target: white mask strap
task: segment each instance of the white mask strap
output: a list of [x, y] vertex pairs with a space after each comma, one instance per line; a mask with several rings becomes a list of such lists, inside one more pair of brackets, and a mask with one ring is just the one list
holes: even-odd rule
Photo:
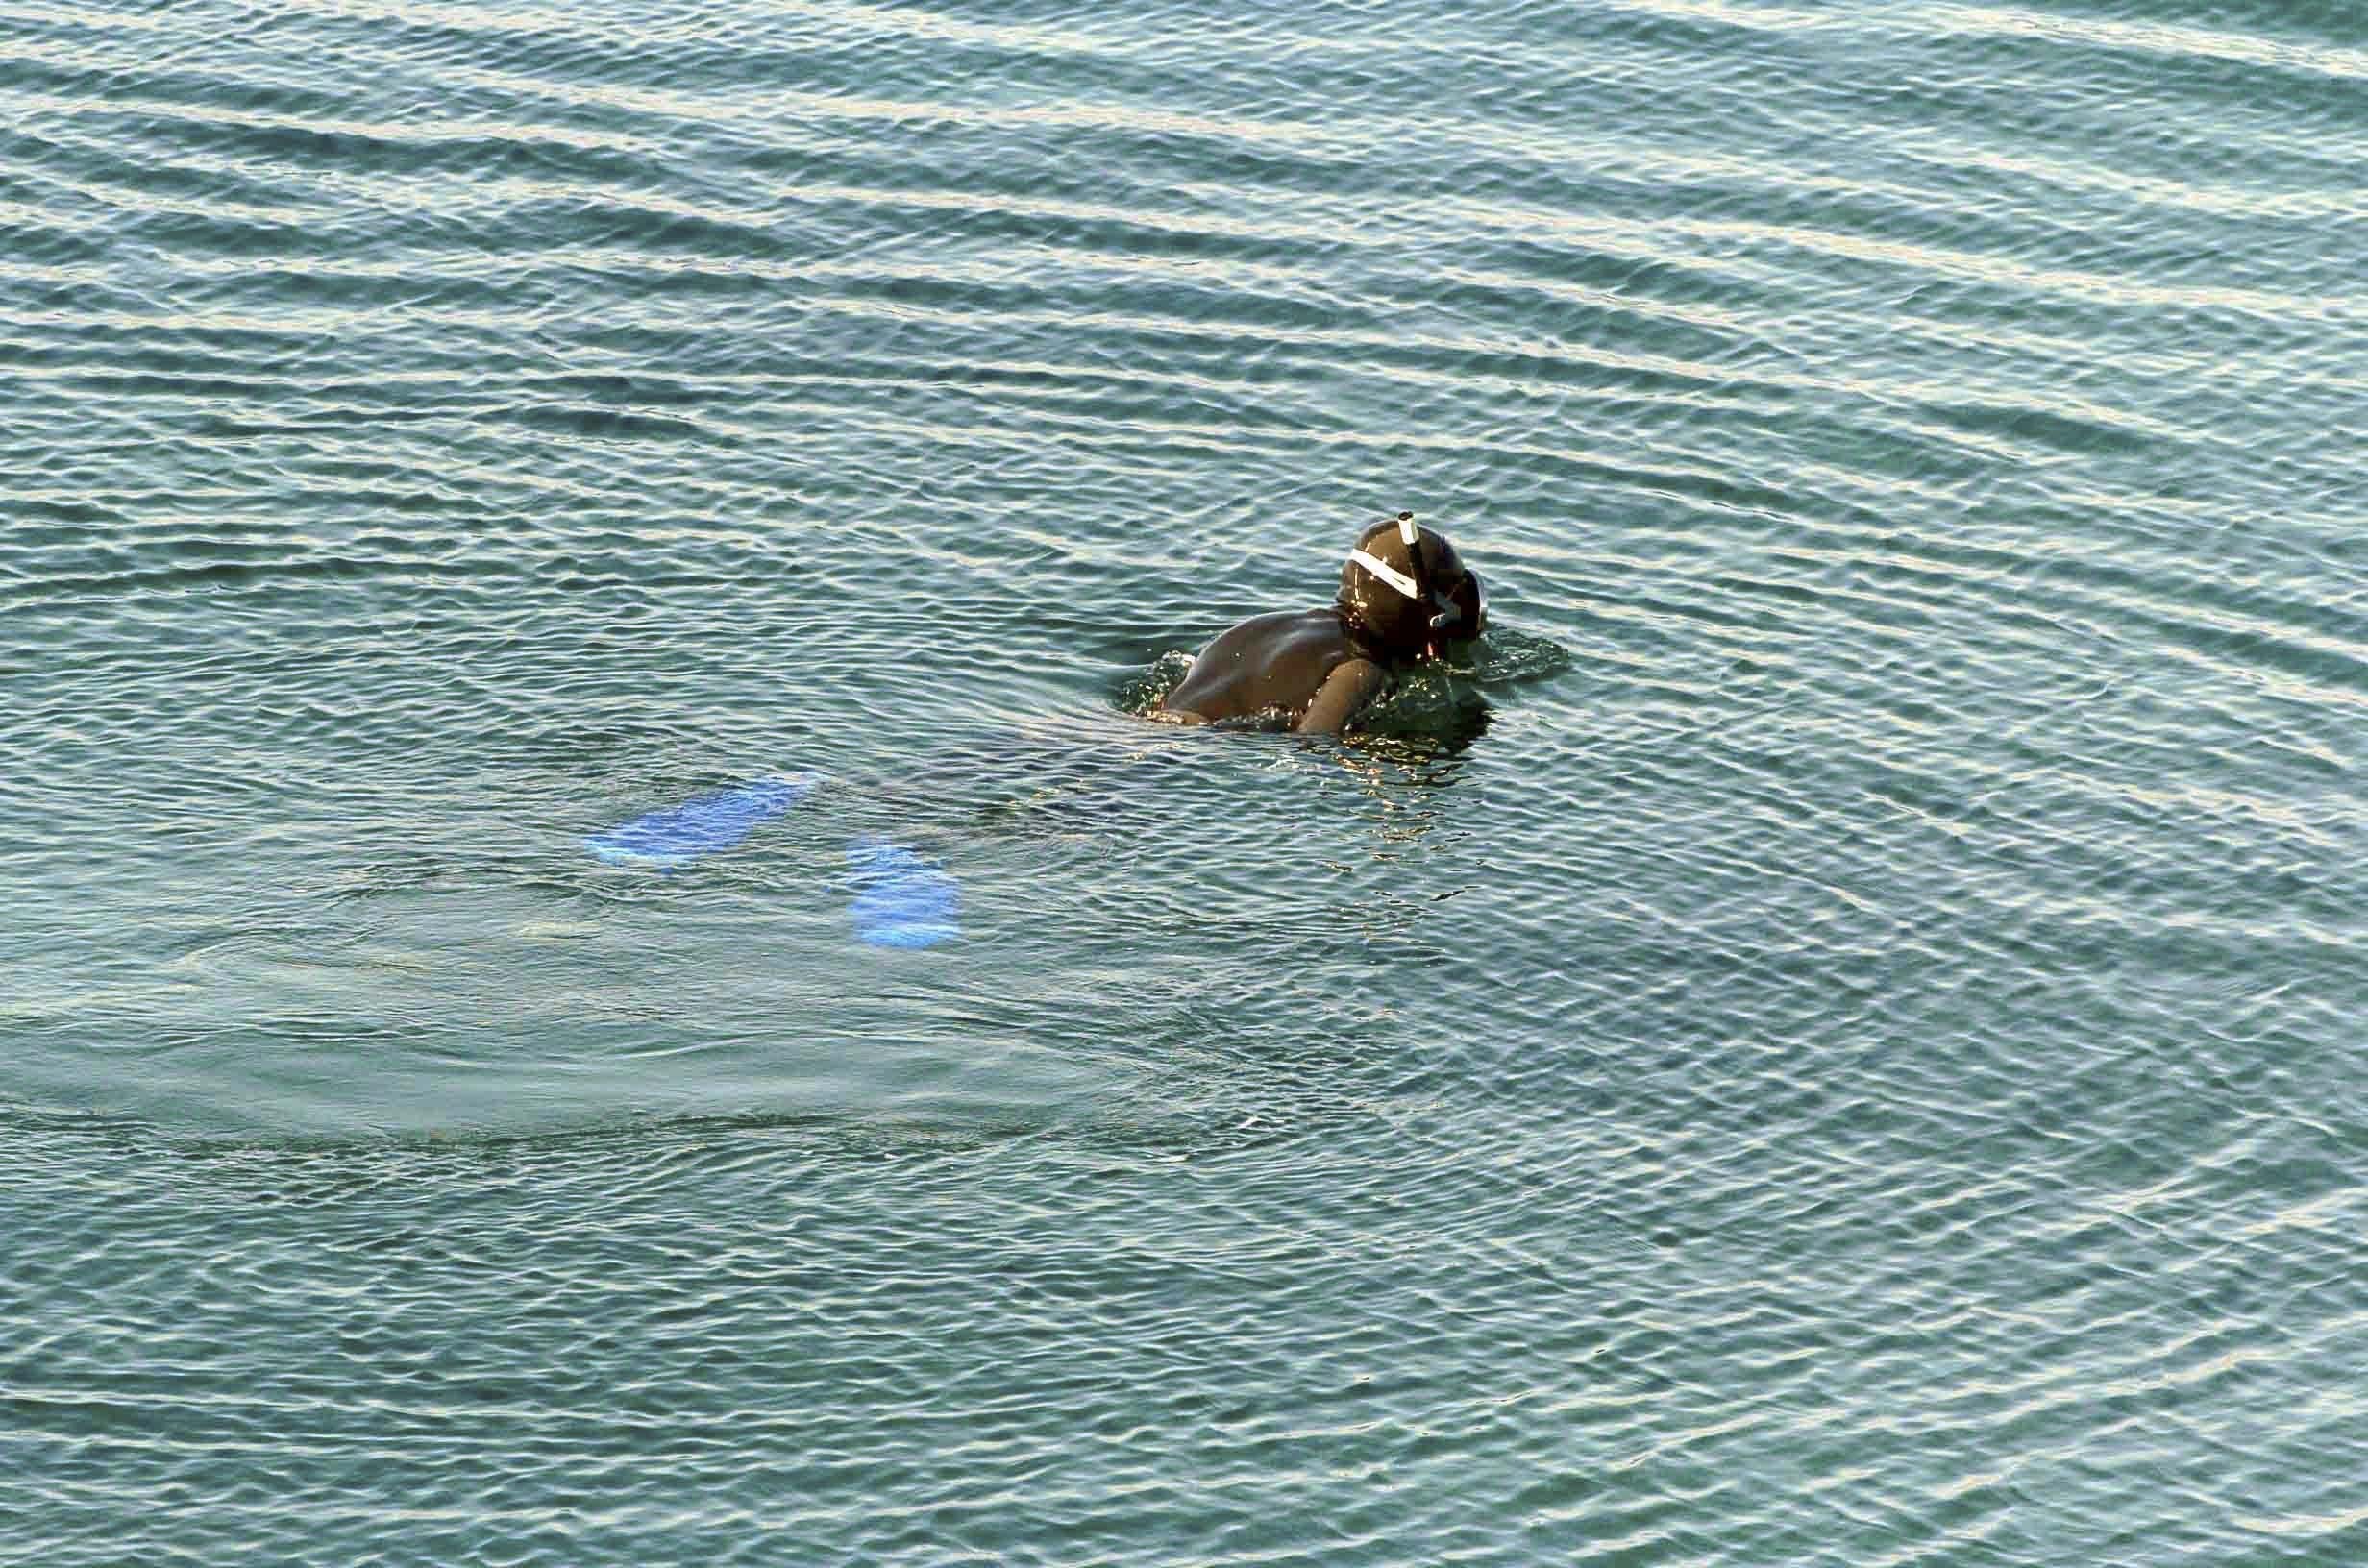
[[1417, 600], [1421, 597], [1413, 578], [1383, 562], [1361, 548], [1351, 551], [1350, 561], [1361, 565], [1408, 599]]

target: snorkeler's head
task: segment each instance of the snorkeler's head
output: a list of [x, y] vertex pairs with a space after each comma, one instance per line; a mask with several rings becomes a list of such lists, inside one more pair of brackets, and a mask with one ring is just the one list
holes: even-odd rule
[[1452, 545], [1440, 533], [1415, 526], [1412, 513], [1401, 513], [1366, 528], [1343, 569], [1336, 606], [1362, 637], [1391, 654], [1409, 657], [1433, 653], [1441, 643], [1474, 637], [1486, 628], [1485, 593], [1477, 574], [1465, 569]]

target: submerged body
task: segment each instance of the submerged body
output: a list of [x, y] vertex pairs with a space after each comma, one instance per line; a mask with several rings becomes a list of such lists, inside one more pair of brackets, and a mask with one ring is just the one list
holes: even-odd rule
[[1185, 676], [1153, 712], [1155, 717], [1190, 724], [1270, 716], [1303, 733], [1335, 733], [1347, 728], [1356, 715], [1389, 688], [1396, 669], [1437, 657], [1443, 643], [1476, 636], [1486, 627], [1485, 592], [1443, 537], [1415, 525], [1411, 512], [1367, 527], [1342, 570], [1339, 595], [1331, 607], [1260, 615], [1231, 627], [1203, 649]]
[[1303, 732], [1334, 733], [1388, 684], [1388, 669], [1360, 645], [1335, 607], [1259, 615], [1225, 631], [1201, 651], [1184, 679], [1165, 697], [1156, 713], [1173, 722], [1193, 723], [1272, 715]]

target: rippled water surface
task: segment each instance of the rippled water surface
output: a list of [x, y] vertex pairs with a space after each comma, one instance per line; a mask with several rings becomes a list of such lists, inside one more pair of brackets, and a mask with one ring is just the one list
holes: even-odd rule
[[[2368, 32], [2349, 0], [1969, 3], [1003, 3], [0, 5], [0, 1563], [596, 1563], [2356, 1565], [2368, 1561]], [[1497, 629], [1344, 743], [1171, 729], [1136, 717], [1201, 642], [1245, 614], [1321, 602], [1360, 524], [1406, 505], [1489, 576]], [[670, 875], [593, 861], [584, 835], [735, 781], [800, 770], [827, 781], [732, 850]], [[959, 884], [961, 937], [917, 951], [856, 942], [848, 852], [876, 834]]]

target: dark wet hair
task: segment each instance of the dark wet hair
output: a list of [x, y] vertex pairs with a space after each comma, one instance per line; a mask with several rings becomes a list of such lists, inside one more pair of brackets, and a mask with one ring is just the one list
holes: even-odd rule
[[1428, 653], [1448, 637], [1472, 637], [1485, 626], [1485, 598], [1477, 576], [1465, 568], [1452, 544], [1437, 531], [1414, 526], [1412, 513], [1401, 513], [1367, 527], [1343, 568], [1336, 605], [1358, 638], [1389, 655], [1411, 656]]

